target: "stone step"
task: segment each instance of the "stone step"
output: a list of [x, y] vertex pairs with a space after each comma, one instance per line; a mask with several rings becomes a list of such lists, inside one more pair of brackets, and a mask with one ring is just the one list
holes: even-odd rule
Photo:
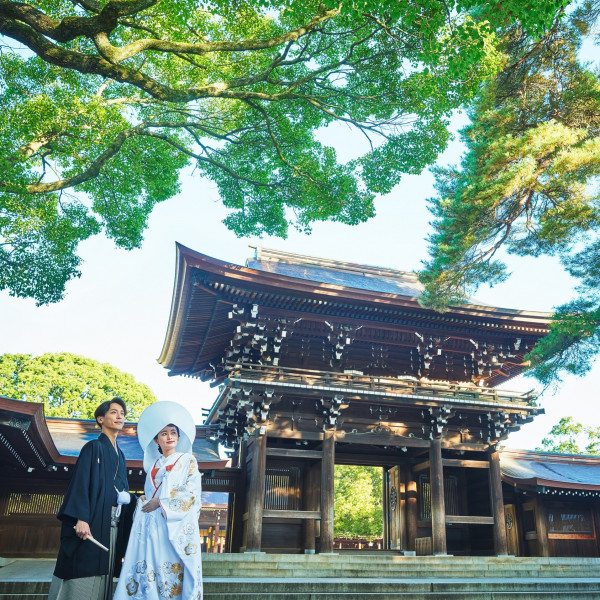
[[[223, 576], [252, 578], [279, 577], [290, 577], [347, 578], [375, 577], [380, 578], [399, 578], [403, 577], [425, 579], [434, 577], [439, 578], [464, 578], [515, 577], [515, 571], [508, 568], [489, 572], [468, 571], [438, 570], [432, 572], [424, 569], [407, 571], [378, 569], [361, 570], [345, 569], [334, 570], [316, 569], [285, 569], [271, 568], [258, 571], [242, 570], [229, 568], [218, 570], [204, 570], [205, 576], [212, 576], [216, 577]], [[568, 577], [588, 577], [595, 574], [588, 569], [568, 572]], [[518, 576], [531, 578], [542, 576], [538, 570], [520, 570]], [[563, 577], [567, 574], [555, 574], [556, 577]]]
[[299, 563], [331, 563], [340, 562], [345, 564], [356, 563], [405, 563], [424, 562], [430, 564], [442, 564], [450, 561], [456, 564], [497, 564], [518, 562], [523, 563], [542, 564], [583, 564], [587, 563], [600, 565], [600, 558], [594, 557], [530, 557], [496, 556], [408, 556], [386, 553], [379, 556], [374, 553], [364, 554], [366, 555], [337, 553], [333, 554], [297, 554], [253, 553], [227, 554], [212, 553], [203, 555], [204, 562], [227, 562], [231, 561], [240, 562], [262, 562], [285, 561]]
[[[371, 597], [378, 600], [550, 600], [600, 600], [600, 559], [595, 558], [435, 557], [407, 557], [395, 555], [278, 555], [252, 554], [204, 555], [205, 600], [364, 600]], [[21, 560], [0, 569], [0, 600], [46, 600], [54, 561], [29, 560]]]
[[290, 560], [273, 556], [268, 560], [262, 558], [255, 561], [237, 560], [230, 555], [231, 560], [204, 560], [204, 572], [206, 576], [269, 577], [408, 577], [418, 578], [445, 577], [451, 578], [486, 577], [513, 577], [517, 575], [524, 577], [587, 577], [600, 572], [600, 561], [571, 563], [557, 562], [553, 564], [517, 558], [500, 562], [483, 562], [476, 564], [461, 564], [452, 560], [434, 564], [417, 559], [407, 562], [385, 562], [347, 563], [332, 560], [324, 561], [314, 557], [307, 561]]
[[[437, 579], [427, 581], [412, 579], [323, 579], [305, 579], [283, 578], [258, 580], [254, 578], [206, 577], [204, 583], [204, 600], [363, 600], [370, 597], [379, 600], [439, 600], [464, 598], [470, 600], [515, 600], [520, 597], [529, 600], [548, 600], [555, 598], [562, 600], [600, 598], [600, 578], [590, 579], [539, 579], [511, 578], [449, 580]], [[0, 582], [0, 600], [14, 600], [18, 599], [39, 600], [47, 597], [49, 582], [33, 582]]]
[[322, 565], [306, 566], [281, 563], [280, 564], [233, 565], [221, 564], [217, 565], [204, 563], [204, 572], [208, 575], [218, 576], [226, 570], [232, 574], [246, 572], [251, 576], [255, 572], [259, 577], [261, 573], [282, 571], [288, 572], [306, 572], [310, 575], [316, 570], [332, 573], [334, 575], [338, 572], [367, 573], [378, 572], [391, 574], [398, 573], [402, 576], [409, 573], [422, 572], [434, 576], [438, 573], [455, 573], [459, 576], [468, 577], [467, 573], [484, 576], [507, 572], [526, 575], [531, 573], [535, 573], [545, 576], [566, 576], [571, 573], [585, 574], [600, 571], [598, 567], [591, 565], [583, 565], [564, 567], [541, 568], [534, 565], [505, 565], [487, 568], [485, 566], [464, 568], [452, 565], [446, 565], [434, 568], [427, 565], [412, 565], [408, 566], [386, 565], [369, 566], [351, 565], [344, 565], [328, 566]]
[[205, 581], [205, 600], [362, 600], [373, 598], [377, 600], [446, 600], [450, 599], [487, 600], [514, 600], [525, 598], [529, 600], [548, 600], [552, 599], [569, 600], [600, 598], [600, 579], [590, 580], [550, 580], [496, 579], [487, 581], [477, 580], [435, 580], [427, 582], [420, 580], [346, 580], [342, 579], [312, 580], [301, 580], [289, 578], [285, 580], [264, 580], [259, 583], [254, 579], [224, 578], [220, 579], [210, 578]]

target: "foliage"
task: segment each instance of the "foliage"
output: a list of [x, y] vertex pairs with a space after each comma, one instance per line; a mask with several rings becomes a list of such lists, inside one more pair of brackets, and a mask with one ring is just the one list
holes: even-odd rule
[[[568, 416], [562, 418], [557, 425], [553, 426], [547, 437], [542, 440], [542, 446], [536, 450], [561, 453], [595, 455], [600, 455], [600, 427], [594, 427], [575, 422], [572, 417]], [[582, 452], [579, 445], [582, 440], [586, 440], [587, 444]]]
[[[30, 3], [0, 0], [0, 144], [0, 289], [45, 303], [61, 300], [67, 281], [80, 275], [77, 243], [101, 231], [123, 248], [139, 247], [147, 219], [155, 204], [171, 197], [179, 190], [179, 172], [188, 164], [215, 183], [230, 213], [225, 222], [237, 235], [264, 234], [285, 236], [290, 222], [308, 232], [313, 221], [334, 220], [354, 225], [374, 215], [374, 195], [388, 193], [404, 173], [417, 173], [433, 162], [448, 140], [447, 122], [450, 111], [470, 101], [482, 83], [501, 67], [496, 34], [516, 21], [536, 35], [551, 23], [562, 3], [558, 0], [488, 2], [484, 0], [446, 0], [333, 2], [256, 0], [34, 0]], [[343, 164], [334, 149], [318, 142], [314, 133], [336, 123], [362, 132], [371, 145], [362, 156]]]
[[147, 385], [136, 382], [132, 375], [125, 373], [106, 363], [100, 363], [91, 359], [68, 353], [48, 353], [36, 357], [26, 354], [5, 354], [0, 356], [0, 394], [18, 400], [43, 403], [46, 416], [94, 419], [93, 412], [99, 404], [116, 396], [122, 397], [128, 407], [127, 420], [137, 421], [143, 409], [157, 400]]
[[382, 468], [342, 465], [336, 465], [335, 472], [335, 499], [334, 528], [335, 536], [354, 538], [378, 538], [382, 537], [383, 517], [382, 499], [383, 487], [383, 472]]
[[435, 231], [431, 238], [431, 258], [420, 277], [427, 287], [422, 304], [442, 311], [451, 303], [461, 302], [482, 283], [495, 284], [508, 277], [505, 265], [496, 256], [500, 248], [517, 255], [535, 257], [543, 254], [557, 256], [570, 274], [579, 279], [579, 297], [557, 309], [549, 334], [528, 356], [539, 379], [546, 384], [559, 381], [561, 372], [586, 373], [599, 349], [600, 299], [598, 283], [600, 279], [600, 205], [597, 184], [600, 173], [600, 83], [598, 71], [577, 59], [583, 41], [600, 14], [600, 2], [593, 0], [572, 11], [568, 19], [558, 20], [547, 34], [537, 41], [515, 26], [503, 42], [507, 61], [500, 74], [484, 86], [471, 112], [472, 123], [461, 132], [467, 151], [459, 168], [437, 169], [436, 174], [439, 196], [431, 201]]

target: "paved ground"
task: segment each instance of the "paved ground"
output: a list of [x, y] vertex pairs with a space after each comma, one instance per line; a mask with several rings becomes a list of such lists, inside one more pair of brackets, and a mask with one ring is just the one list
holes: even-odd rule
[[32, 581], [51, 581], [56, 559], [17, 559], [5, 566], [0, 567], [0, 581], [22, 581], [25, 579]]

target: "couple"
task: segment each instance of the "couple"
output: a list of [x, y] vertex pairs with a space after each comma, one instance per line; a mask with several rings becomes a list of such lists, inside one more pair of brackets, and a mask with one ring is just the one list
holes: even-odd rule
[[[186, 409], [174, 402], [157, 402], [143, 411], [137, 427], [138, 439], [144, 451], [144, 469], [147, 473], [144, 494], [138, 501], [114, 600], [134, 599], [145, 600], [173, 599], [202, 600], [200, 545], [198, 522], [201, 504], [201, 476], [191, 450], [196, 431], [192, 417]], [[87, 443], [82, 449], [58, 516], [62, 522], [61, 543], [48, 600], [109, 600], [112, 596], [112, 579], [114, 571], [119, 569], [134, 504], [128, 491], [125, 457], [115, 441], [125, 422], [126, 406], [122, 399], [114, 398], [98, 406], [95, 412], [95, 419], [102, 432], [97, 439]], [[106, 549], [99, 548], [90, 538], [103, 545]]]

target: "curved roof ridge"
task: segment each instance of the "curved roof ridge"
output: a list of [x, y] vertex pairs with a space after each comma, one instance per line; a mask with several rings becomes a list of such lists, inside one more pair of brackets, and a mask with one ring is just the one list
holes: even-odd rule
[[255, 250], [254, 260], [259, 262], [264, 261], [268, 261], [284, 263], [296, 265], [338, 270], [368, 276], [384, 277], [400, 279], [404, 281], [409, 281], [414, 284], [418, 284], [418, 275], [412, 271], [406, 271], [385, 267], [355, 263], [324, 258], [255, 246], [249, 246]]

